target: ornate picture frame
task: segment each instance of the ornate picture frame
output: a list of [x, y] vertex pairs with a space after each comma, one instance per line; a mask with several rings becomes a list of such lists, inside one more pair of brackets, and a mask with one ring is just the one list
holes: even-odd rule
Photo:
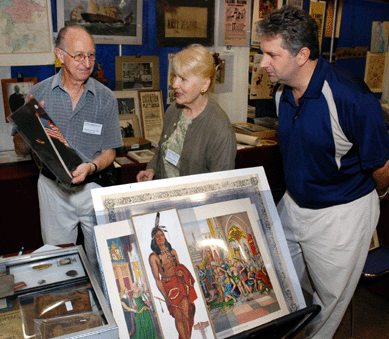
[[77, 23], [85, 27], [89, 33], [93, 36], [95, 43], [102, 44], [117, 44], [138, 45], [142, 45], [142, 22], [143, 0], [111, 0], [110, 5], [106, 6], [95, 0], [77, 0], [77, 7], [72, 0], [57, 0], [57, 32], [61, 28], [70, 24]]
[[214, 45], [214, 39], [215, 1], [197, 0], [188, 1], [182, 0], [156, 0], [157, 24], [157, 43], [159, 47], [183, 47], [194, 43], [198, 43], [206, 46], [210, 46]]
[[4, 106], [4, 110], [6, 123], [10, 122], [7, 119], [10, 115], [13, 112], [24, 104], [28, 94], [33, 86], [38, 83], [38, 77], [31, 77], [29, 78], [25, 78], [19, 79], [15, 78], [11, 79], [1, 79], [2, 90]]
[[159, 56], [116, 56], [115, 59], [116, 81], [115, 90], [119, 91], [126, 90], [143, 90], [141, 89], [155, 90], [159, 89]]

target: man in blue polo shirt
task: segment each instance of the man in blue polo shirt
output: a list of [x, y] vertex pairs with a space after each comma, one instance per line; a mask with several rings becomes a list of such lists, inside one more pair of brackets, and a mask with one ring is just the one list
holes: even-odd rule
[[302, 10], [291, 6], [286, 6], [270, 13], [258, 25], [263, 56], [260, 66], [265, 69], [271, 81], [278, 83], [274, 96], [279, 119], [278, 134], [282, 156], [287, 190], [279, 204], [278, 209], [293, 260], [303, 289], [313, 296], [313, 303], [321, 305], [322, 311], [306, 329], [306, 338], [332, 338], [353, 295], [366, 259], [371, 239], [379, 218], [379, 199], [384, 197], [389, 184], [389, 139], [380, 104], [362, 80], [332, 65], [319, 56], [318, 27], [314, 19]]
[[[92, 37], [82, 26], [69, 26], [61, 29], [55, 43], [55, 52], [57, 57], [63, 64], [62, 70], [57, 74], [39, 83], [32, 88], [29, 98], [35, 97], [45, 109], [52, 120], [62, 133], [69, 144], [77, 153], [83, 161], [72, 173], [74, 186], [69, 189], [61, 185], [50, 171], [43, 167], [39, 176], [38, 187], [42, 238], [44, 243], [53, 245], [69, 243], [76, 243], [78, 226], [83, 230], [85, 249], [95, 274], [99, 280], [99, 273], [93, 238], [93, 228], [96, 223], [91, 193], [91, 189], [101, 187], [102, 181], [107, 175], [107, 168], [112, 165], [116, 155], [116, 148], [122, 146], [122, 139], [118, 117], [118, 111], [117, 100], [112, 91], [91, 77], [95, 61], [95, 45]], [[27, 154], [30, 150], [18, 134], [14, 136], [15, 150], [18, 154]]]

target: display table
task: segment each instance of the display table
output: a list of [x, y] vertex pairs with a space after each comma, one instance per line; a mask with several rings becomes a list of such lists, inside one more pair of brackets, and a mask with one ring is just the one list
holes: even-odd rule
[[[0, 206], [2, 233], [0, 244], [0, 254], [19, 252], [22, 246], [26, 251], [38, 248], [43, 245], [41, 237], [40, 227], [39, 208], [37, 189], [37, 182], [39, 174], [38, 168], [33, 161], [29, 161], [10, 165], [4, 165], [0, 166], [0, 190], [5, 195]], [[285, 188], [284, 187], [282, 165], [280, 151], [278, 145], [255, 147], [246, 149], [238, 150], [236, 161], [236, 169], [251, 167], [263, 166], [265, 170], [275, 201], [278, 202]], [[125, 165], [118, 169], [118, 176], [120, 184], [136, 182], [136, 176], [138, 172], [146, 167], [145, 163], [133, 163]]]

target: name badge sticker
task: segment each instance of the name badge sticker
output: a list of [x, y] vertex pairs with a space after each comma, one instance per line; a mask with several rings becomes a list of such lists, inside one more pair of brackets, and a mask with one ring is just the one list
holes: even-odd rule
[[169, 149], [168, 148], [167, 153], [165, 159], [167, 161], [175, 166], [177, 166], [180, 156], [180, 155]]
[[102, 124], [87, 122], [88, 121], [84, 122], [83, 131], [85, 133], [90, 134], [101, 135], [102, 128]]

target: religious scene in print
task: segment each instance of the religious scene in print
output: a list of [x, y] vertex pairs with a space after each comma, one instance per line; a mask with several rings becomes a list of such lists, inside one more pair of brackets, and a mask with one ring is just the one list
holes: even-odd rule
[[243, 324], [281, 310], [262, 256], [254, 237], [250, 221], [246, 212], [240, 212], [182, 224], [193, 263], [207, 306], [216, 333], [235, 326]]

